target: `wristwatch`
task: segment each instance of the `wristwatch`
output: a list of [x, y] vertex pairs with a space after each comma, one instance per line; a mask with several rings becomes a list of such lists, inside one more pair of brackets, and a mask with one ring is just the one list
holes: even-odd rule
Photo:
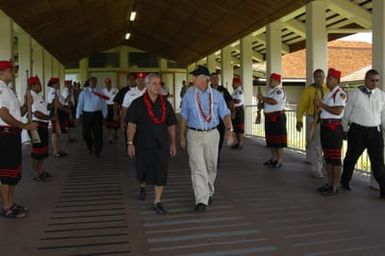
[[129, 141], [128, 140], [127, 145], [133, 145], [133, 141]]
[[224, 130], [233, 132], [233, 128], [227, 128]]

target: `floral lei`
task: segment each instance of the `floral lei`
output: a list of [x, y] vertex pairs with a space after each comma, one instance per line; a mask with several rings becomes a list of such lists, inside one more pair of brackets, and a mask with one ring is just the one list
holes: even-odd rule
[[153, 123], [157, 125], [162, 124], [165, 122], [166, 118], [166, 104], [164, 99], [163, 96], [159, 95], [161, 107], [161, 116], [160, 118], [156, 118], [154, 113], [153, 111], [153, 107], [147, 91], [143, 94], [145, 107], [150, 118]]
[[204, 118], [205, 122], [209, 123], [211, 120], [212, 116], [213, 104], [212, 93], [210, 90], [209, 95], [209, 111], [207, 115], [204, 112], [201, 103], [199, 95], [196, 89], [195, 94], [195, 99], [198, 106], [199, 111], [201, 116]]

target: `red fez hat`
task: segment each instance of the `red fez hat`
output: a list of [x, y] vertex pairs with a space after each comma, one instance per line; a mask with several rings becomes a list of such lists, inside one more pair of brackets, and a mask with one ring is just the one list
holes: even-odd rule
[[58, 82], [59, 82], [59, 78], [57, 77], [52, 77], [49, 82], [52, 84], [54, 84]]
[[40, 82], [40, 80], [38, 76], [33, 76], [29, 78], [27, 82], [29, 87], [30, 86], [31, 86], [36, 84]]
[[111, 79], [110, 78], [106, 78], [105, 81], [105, 83], [111, 83]]
[[272, 73], [270, 76], [271, 79], [281, 82], [281, 75], [277, 73]]
[[328, 76], [333, 77], [339, 80], [341, 77], [341, 71], [339, 71], [333, 68], [329, 68], [328, 73], [327, 77]]
[[139, 78], [144, 79], [145, 77], [145, 73], [141, 72], [139, 72], [138, 74], [137, 72], [136, 78]]
[[0, 70], [13, 69], [13, 63], [10, 61], [0, 61]]
[[241, 84], [241, 79], [237, 77], [234, 77], [233, 80], [233, 84]]

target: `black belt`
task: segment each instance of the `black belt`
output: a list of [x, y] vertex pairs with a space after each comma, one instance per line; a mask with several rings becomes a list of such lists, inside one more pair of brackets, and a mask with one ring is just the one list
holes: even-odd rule
[[321, 123], [324, 124], [339, 124], [341, 123], [341, 119], [321, 119]]
[[372, 127], [367, 126], [363, 126], [356, 123], [352, 123], [352, 126], [354, 126], [360, 129], [365, 130], [371, 130], [378, 129], [381, 127], [379, 126], [370, 126]]
[[191, 127], [189, 127], [187, 128], [195, 131], [204, 132], [206, 132], [211, 131], [217, 129], [217, 127], [215, 127], [204, 129], [199, 129]]
[[4, 126], [0, 126], [0, 134], [19, 134], [21, 131], [21, 129], [17, 128], [18, 127]]

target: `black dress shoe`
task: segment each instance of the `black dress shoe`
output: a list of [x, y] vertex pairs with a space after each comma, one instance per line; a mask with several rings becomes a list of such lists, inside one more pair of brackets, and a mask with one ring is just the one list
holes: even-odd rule
[[206, 205], [202, 203], [198, 203], [195, 207], [194, 210], [196, 212], [204, 212], [206, 209]]
[[145, 200], [146, 198], [146, 188], [144, 187], [140, 187], [139, 193], [137, 197], [138, 197], [139, 200]]
[[163, 215], [167, 213], [167, 211], [165, 210], [160, 202], [159, 202], [155, 204], [153, 204], [153, 208], [158, 215]]
[[273, 164], [274, 162], [275, 164], [275, 160], [271, 159], [270, 159], [262, 164], [265, 164], [263, 165], [269, 166]]
[[349, 182], [340, 182], [342, 188], [346, 190], [352, 190], [352, 188]]

